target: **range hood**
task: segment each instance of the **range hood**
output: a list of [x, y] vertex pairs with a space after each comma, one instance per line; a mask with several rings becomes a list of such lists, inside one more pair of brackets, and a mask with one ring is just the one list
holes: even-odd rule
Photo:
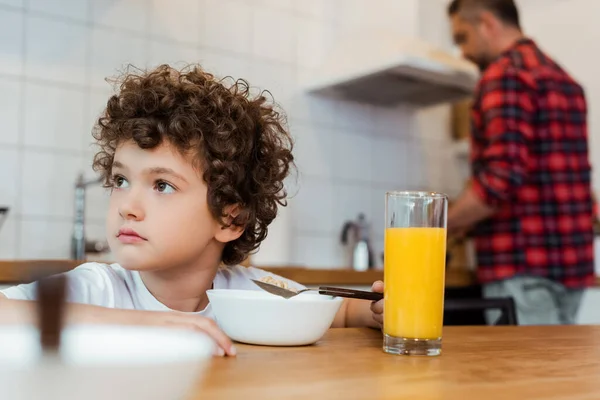
[[426, 106], [457, 101], [471, 97], [478, 79], [479, 73], [475, 65], [418, 39], [390, 39], [392, 35], [381, 35], [368, 37], [363, 34], [358, 37], [347, 39], [335, 47], [328, 55], [316, 78], [306, 86], [308, 91], [338, 98], [380, 105], [393, 105], [401, 103], [410, 103], [420, 106]]

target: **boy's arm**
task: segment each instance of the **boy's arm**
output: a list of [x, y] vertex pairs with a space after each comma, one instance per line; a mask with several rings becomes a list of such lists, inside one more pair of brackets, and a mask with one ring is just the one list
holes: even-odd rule
[[[383, 321], [383, 300], [376, 302], [371, 302], [366, 300], [352, 299], [345, 299], [332, 324], [331, 328], [352, 327], [368, 327], [381, 329]], [[379, 281], [373, 284], [372, 289], [375, 292], [383, 293], [383, 282]]]
[[[90, 324], [113, 323], [127, 325], [139, 325], [144, 323], [144, 313], [131, 313], [126, 310], [111, 309], [103, 307], [81, 304], [69, 303], [66, 305], [65, 322], [67, 324], [73, 323]], [[37, 324], [37, 311], [35, 302], [24, 300], [15, 300], [7, 299], [4, 294], [0, 293], [0, 324]]]
[[[218, 345], [220, 354], [235, 355], [236, 351], [230, 339], [221, 331], [213, 320], [196, 315], [176, 312], [150, 311], [115, 309], [91, 305], [72, 303], [67, 303], [66, 307], [65, 324], [103, 324], [126, 325], [139, 325], [180, 328], [204, 332], [210, 336]], [[37, 324], [37, 311], [35, 302], [23, 300], [9, 300], [4, 294], [0, 293], [0, 325], [7, 324]]]

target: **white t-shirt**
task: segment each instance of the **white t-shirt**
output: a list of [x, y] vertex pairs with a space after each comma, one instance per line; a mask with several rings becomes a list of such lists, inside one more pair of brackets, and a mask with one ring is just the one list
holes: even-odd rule
[[[126, 270], [118, 264], [105, 264], [90, 262], [81, 265], [65, 274], [68, 278], [67, 289], [67, 299], [71, 302], [101, 306], [111, 308], [156, 311], [172, 311], [153, 296], [146, 287], [141, 278], [139, 272]], [[269, 276], [287, 282], [290, 287], [297, 289], [304, 289], [302, 285], [257, 268], [238, 266], [231, 267], [220, 267], [213, 282], [213, 288], [221, 289], [261, 290], [251, 280]], [[17, 285], [1, 291], [8, 299], [21, 300], [34, 300], [36, 295], [36, 283]], [[214, 319], [210, 304], [203, 310], [195, 314]]]

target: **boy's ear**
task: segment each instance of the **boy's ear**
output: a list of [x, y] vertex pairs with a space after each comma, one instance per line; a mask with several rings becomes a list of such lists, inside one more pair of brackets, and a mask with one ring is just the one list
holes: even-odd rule
[[238, 205], [233, 205], [231, 206], [227, 206], [224, 210], [225, 214], [227, 215], [224, 219], [225, 225], [222, 225], [220, 230], [218, 230], [215, 236], [216, 240], [223, 243], [227, 243], [233, 241], [237, 239], [241, 236], [244, 231], [244, 227], [237, 226], [232, 223], [235, 219], [240, 214], [241, 210]]

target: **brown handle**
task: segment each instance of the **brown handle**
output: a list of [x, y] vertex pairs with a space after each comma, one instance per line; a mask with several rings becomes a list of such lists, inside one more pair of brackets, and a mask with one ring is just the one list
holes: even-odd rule
[[381, 293], [365, 291], [356, 290], [343, 288], [327, 287], [319, 287], [319, 294], [339, 297], [352, 298], [366, 300], [374, 301], [378, 301], [383, 299], [383, 294]]

